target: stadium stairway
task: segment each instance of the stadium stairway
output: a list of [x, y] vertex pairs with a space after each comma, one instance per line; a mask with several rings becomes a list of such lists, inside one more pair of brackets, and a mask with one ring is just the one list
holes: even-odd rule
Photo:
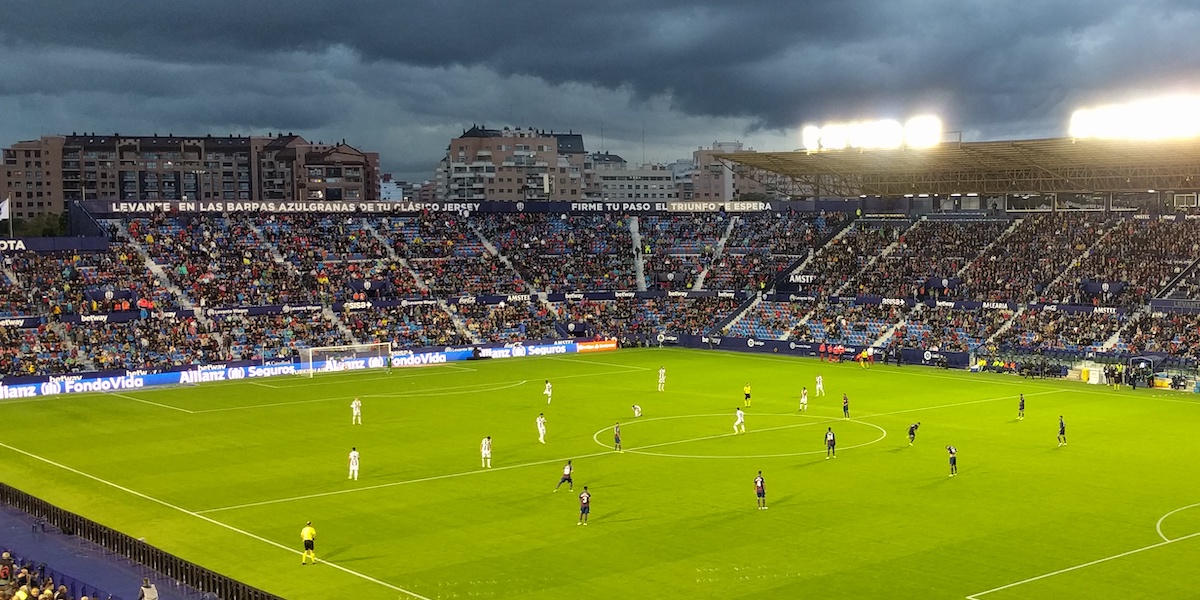
[[989, 251], [995, 246], [1006, 241], [1009, 236], [1024, 222], [1024, 218], [1017, 218], [1012, 220], [1012, 222], [1009, 227], [998, 236], [980, 250], [972, 260], [968, 261], [956, 272], [956, 276], [961, 278], [968, 269], [976, 264], [981, 257], [987, 256]]
[[1072, 266], [1091, 254], [1094, 250], [1105, 242], [1115, 227], [1115, 224], [1104, 231], [1104, 233], [1097, 237], [1095, 242], [1069, 262], [1067, 267], [1046, 286], [1045, 290], [1052, 290], [1065, 278], [1072, 273]]
[[[467, 226], [476, 236], [484, 247], [487, 252], [494, 256], [513, 273], [519, 276], [522, 282], [527, 281], [517, 270], [511, 262], [508, 257], [499, 252], [498, 248], [490, 241], [479, 227], [473, 222], [468, 222]], [[530, 284], [525, 283], [527, 290], [531, 293], [537, 292]]]
[[982, 343], [981, 346], [989, 346], [993, 344], [995, 339], [1003, 334], [1016, 323], [1017, 323], [1021, 315], [1026, 311], [1026, 307], [1020, 306], [1007, 321], [998, 328], [996, 332]]
[[704, 282], [711, 266], [717, 264], [720, 260], [729, 237], [736, 225], [741, 219], [736, 216], [732, 216], [724, 232], [717, 243], [711, 260], [708, 267], [707, 265], [697, 277], [692, 289], [698, 291], [704, 289]]
[[[78, 348], [71, 337], [68, 333], [66, 327], [60, 322], [48, 322], [49, 329], [55, 332], [63, 342], [64, 347], [68, 350], [74, 350]], [[80, 351], [77, 356], [83, 371], [98, 371], [90, 353], [85, 351]]]
[[1200, 258], [1197, 258], [1181, 271], [1157, 293], [1153, 296], [1156, 298], [1169, 298], [1176, 287], [1182, 281], [1195, 271], [1200, 265]]
[[896, 240], [868, 260], [867, 264], [860, 269], [841, 286], [836, 290], [834, 295], [843, 295], [848, 287], [856, 283], [862, 275], [872, 269], [876, 263], [883, 257], [888, 255], [898, 247], [899, 239], [906, 236], [922, 222], [921, 220], [915, 220], [904, 232], [900, 233]]
[[[181, 288], [174, 284], [163, 268], [151, 258], [149, 252], [143, 244], [132, 235], [123, 221], [119, 220], [105, 221], [114, 226], [118, 234], [127, 243], [134, 248], [143, 259], [144, 264], [148, 271], [152, 273], [163, 287], [171, 293], [181, 308], [188, 309], [195, 309], [196, 320], [210, 327], [214, 324], [203, 311], [199, 309]], [[217, 332], [216, 337], [223, 346], [226, 340]]]
[[785, 283], [792, 274], [803, 273], [808, 266], [815, 257], [819, 250], [840, 239], [848, 232], [855, 221], [854, 219], [845, 219], [838, 229], [828, 232], [824, 238], [809, 248], [807, 256], [799, 258], [782, 270], [769, 289], [774, 291], [780, 283]]
[[[362, 218], [362, 227], [378, 240], [388, 253], [388, 257], [409, 272], [418, 288], [425, 292], [429, 292], [429, 287], [407, 261], [395, 251], [391, 242], [374, 227], [369, 218]], [[458, 332], [475, 343], [480, 343], [480, 339], [468, 330], [465, 323], [456, 311], [452, 311], [444, 299], [438, 298], [438, 306], [450, 317]], [[480, 238], [486, 250], [495, 254], [495, 247], [475, 229], [476, 235]], [[349, 339], [356, 339], [352, 335]]]
[[872, 346], [881, 346], [886, 348], [889, 344], [895, 331], [900, 327], [907, 324], [913, 317], [920, 321], [920, 314], [926, 310], [926, 306], [922, 303], [918, 302], [914, 307], [895, 323], [881, 331], [880, 335], [872, 342]]
[[362, 221], [363, 229], [366, 230], [379, 241], [386, 250], [390, 259], [399, 264], [408, 272], [420, 290], [428, 293], [429, 287], [417, 271], [413, 269], [406, 259], [395, 252], [391, 241], [383, 235], [370, 223], [369, 219], [364, 218]]
[[328, 306], [322, 308], [322, 315], [343, 335], [345, 339], [358, 343], [363, 343], [359, 339], [354, 336], [353, 333], [342, 319]]
[[639, 219], [637, 216], [631, 216], [629, 223], [634, 261], [637, 291], [646, 291], [645, 267], [644, 262], [645, 258], [642, 251], [643, 246], [640, 234]]
[[1143, 314], [1148, 314], [1152, 311], [1149, 306], [1143, 306], [1137, 310], [1126, 313], [1126, 320], [1116, 332], [1102, 344], [1100, 350], [1103, 352], [1111, 352], [1119, 349], [1118, 346], [1122, 339], [1126, 339], [1125, 334], [1128, 328]]
[[719, 333], [722, 335], [748, 314], [759, 304], [764, 300], [761, 294], [755, 294], [722, 320], [717, 322], [709, 331]]

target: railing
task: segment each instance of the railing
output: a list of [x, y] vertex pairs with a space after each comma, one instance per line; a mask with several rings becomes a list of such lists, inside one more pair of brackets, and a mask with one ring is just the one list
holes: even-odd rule
[[163, 576], [184, 585], [203, 592], [212, 592], [224, 600], [283, 600], [282, 598], [250, 586], [173, 555], [138, 539], [56, 506], [6, 484], [0, 483], [0, 501], [40, 519], [61, 530], [64, 534], [78, 536], [151, 569]]

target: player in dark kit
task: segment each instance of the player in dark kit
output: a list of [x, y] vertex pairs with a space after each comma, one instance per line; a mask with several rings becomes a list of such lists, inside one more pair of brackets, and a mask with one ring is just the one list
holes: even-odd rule
[[1059, 447], [1067, 445], [1066, 429], [1065, 424], [1063, 417], [1060, 414], [1058, 436]]
[[836, 437], [830, 426], [825, 435], [825, 443], [827, 447], [827, 453], [826, 460], [831, 457], [836, 458]]
[[580, 515], [578, 525], [587, 525], [588, 517], [590, 513], [590, 494], [587, 486], [583, 486], [583, 492], [579, 495], [580, 503]]
[[849, 402], [848, 397], [844, 392], [843, 397], [843, 411], [845, 420], [850, 418], [849, 411]]
[[914, 444], [916, 433], [920, 425], [920, 421], [910, 425], [908, 429], [908, 437], [910, 441], [910, 447]]
[[957, 464], [957, 450], [953, 445], [948, 445], [946, 448], [949, 454], [950, 477], [954, 477], [958, 473]]
[[765, 487], [765, 481], [760, 470], [754, 480], [754, 484], [757, 500], [758, 509], [763, 510], [767, 509], [765, 497], [766, 496]]
[[621, 435], [620, 426], [617, 422], [614, 427], [614, 450], [619, 452], [623, 451], [622, 448]]
[[1023, 393], [1020, 395], [1018, 413], [1018, 420], [1024, 420], [1025, 404], [1025, 399]]

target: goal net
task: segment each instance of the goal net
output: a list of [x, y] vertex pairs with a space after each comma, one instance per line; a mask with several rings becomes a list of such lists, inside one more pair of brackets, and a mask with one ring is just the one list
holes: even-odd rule
[[301, 349], [302, 374], [311, 378], [318, 373], [330, 373], [355, 370], [385, 368], [389, 365], [391, 350], [391, 342], [315, 347]]

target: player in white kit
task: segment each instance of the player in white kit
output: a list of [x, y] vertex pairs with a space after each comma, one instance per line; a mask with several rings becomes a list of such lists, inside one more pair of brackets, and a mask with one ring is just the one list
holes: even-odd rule
[[819, 373], [816, 377], [815, 396], [824, 396], [825, 392], [823, 384], [823, 379]]
[[358, 480], [360, 458], [358, 451], [353, 446], [348, 458], [349, 462], [349, 474], [348, 479]]
[[739, 425], [740, 427], [740, 433], [745, 433], [744, 417], [744, 413], [740, 407], [736, 409], [736, 418], [735, 422], [733, 426], [735, 434], [739, 433]]
[[352, 409], [352, 424], [362, 424], [361, 419], [361, 408], [362, 404], [359, 398], [357, 396], [352, 402], [350, 406]]
[[544, 417], [544, 413], [540, 413], [536, 421], [537, 428], [539, 436], [539, 442], [545, 444], [546, 424], [546, 418]]
[[658, 372], [658, 391], [662, 393], [665, 389], [666, 371], [665, 366], [661, 366]]
[[800, 398], [800, 402], [799, 411], [806, 411], [808, 403], [808, 393], [806, 387], [802, 387], [802, 390]]
[[547, 379], [545, 382], [545, 386], [543, 394], [547, 397], [547, 404], [550, 404], [552, 399], [552, 385]]
[[487, 435], [481, 442], [480, 448], [481, 456], [481, 466], [487, 468], [491, 468], [492, 442], [491, 437]]
[[636, 404], [632, 406], [633, 413], [635, 418], [640, 417], [642, 414], [642, 410], [640, 406]]

